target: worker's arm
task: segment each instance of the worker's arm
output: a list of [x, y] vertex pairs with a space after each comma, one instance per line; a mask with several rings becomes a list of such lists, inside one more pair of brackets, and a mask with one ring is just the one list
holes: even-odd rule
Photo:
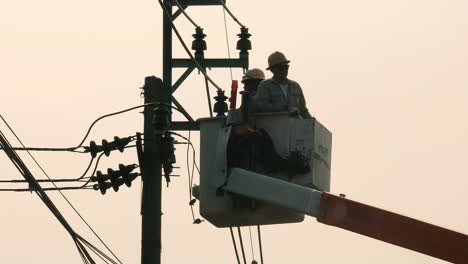
[[300, 95], [299, 104], [298, 104], [300, 116], [306, 119], [311, 119], [312, 117], [307, 108], [305, 98], [302, 90], [299, 84], [297, 84]]

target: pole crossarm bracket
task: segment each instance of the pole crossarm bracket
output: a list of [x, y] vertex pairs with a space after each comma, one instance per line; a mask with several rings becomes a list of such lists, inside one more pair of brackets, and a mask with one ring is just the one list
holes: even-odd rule
[[171, 94], [175, 92], [177, 89], [186, 79], [192, 72], [195, 68], [196, 67], [188, 67], [187, 69], [179, 78], [173, 85], [171, 89]]
[[[249, 66], [249, 62], [248, 58], [230, 59], [223, 59], [216, 58], [212, 59], [197, 59], [197, 60], [201, 67], [206, 68], [242, 68], [247, 69]], [[183, 59], [174, 58], [172, 61], [172, 67], [177, 68], [182, 68], [197, 67], [196, 63], [190, 59]]]
[[[183, 6], [205, 6], [212, 5], [210, 6], [222, 5], [220, 1], [221, 0], [178, 0], [179, 3]], [[226, 0], [223, 0], [223, 2], [226, 2]], [[175, 6], [175, 3], [172, 4]]]
[[181, 3], [182, 9], [179, 8], [172, 16], [172, 19], [173, 21], [176, 20], [178, 16], [182, 14], [184, 10], [189, 6], [185, 5], [182, 5]]
[[172, 96], [172, 103], [177, 107], [178, 111], [184, 115], [187, 119], [188, 120], [191, 122], [195, 122], [195, 121], [190, 115], [178, 101]]

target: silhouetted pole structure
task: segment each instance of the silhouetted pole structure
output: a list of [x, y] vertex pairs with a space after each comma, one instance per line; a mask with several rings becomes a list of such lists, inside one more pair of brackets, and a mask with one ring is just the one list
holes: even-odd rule
[[[142, 219], [142, 239], [141, 264], [159, 264], [161, 256], [161, 216], [162, 212], [161, 208], [162, 174], [162, 167], [159, 148], [159, 140], [157, 140], [156, 130], [153, 124], [155, 105], [146, 105], [144, 111], [144, 151], [142, 173], [143, 187], [141, 211]], [[164, 93], [161, 79], [152, 76], [145, 78], [144, 94], [145, 96], [145, 104], [162, 102]]]

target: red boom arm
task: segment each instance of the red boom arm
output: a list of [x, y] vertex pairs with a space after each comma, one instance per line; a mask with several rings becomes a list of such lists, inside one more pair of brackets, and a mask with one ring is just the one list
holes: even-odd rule
[[322, 193], [320, 204], [320, 210], [317, 220], [322, 223], [338, 227], [402, 247], [454, 263], [468, 263], [468, 236], [457, 232], [384, 210], [360, 203], [327, 193]]

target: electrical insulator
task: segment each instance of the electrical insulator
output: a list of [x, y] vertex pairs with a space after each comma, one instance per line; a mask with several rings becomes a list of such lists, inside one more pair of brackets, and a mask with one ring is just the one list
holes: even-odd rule
[[124, 182], [126, 186], [131, 187], [132, 183], [132, 181], [138, 177], [139, 175], [139, 173], [130, 173], [132, 174], [124, 175], [122, 176], [123, 182]]
[[170, 174], [172, 173], [173, 169], [173, 164], [176, 163], [175, 151], [174, 142], [174, 138], [172, 137], [168, 134], [165, 135], [165, 136], [161, 138], [161, 162], [163, 166], [164, 174], [167, 184], [169, 184], [170, 180]]
[[213, 111], [218, 114], [216, 115], [218, 116], [224, 116], [227, 111], [228, 111], [228, 106], [226, 102], [226, 99], [228, 99], [228, 97], [226, 97], [224, 91], [220, 89], [218, 90], [217, 91], [217, 96], [214, 97], [214, 98], [216, 102], [214, 105], [214, 107]]
[[101, 171], [97, 171], [96, 174], [97, 175], [96, 177], [97, 185], [95, 185], [92, 187], [96, 190], [101, 190], [99, 191], [103, 194], [105, 194], [107, 189], [110, 188], [110, 184], [107, 182], [105, 182], [109, 179], [108, 175], [104, 175]]
[[195, 34], [191, 35], [195, 38], [194, 39], [192, 43], [192, 50], [196, 51], [195, 52], [195, 57], [198, 58], [203, 58], [204, 56], [204, 51], [207, 50], [207, 44], [205, 40], [204, 39], [206, 36], [203, 31], [203, 28], [199, 27], [196, 27], [195, 32]]
[[106, 156], [109, 156], [111, 151], [115, 150], [119, 150], [121, 152], [125, 151], [124, 150], [126, 145], [127, 145], [132, 141], [132, 137], [118, 138], [120, 137], [115, 136], [113, 141], [109, 142], [106, 140], [102, 140], [102, 145], [97, 145], [95, 141], [91, 141], [89, 147], [85, 147], [85, 152], [90, 152], [92, 157], [95, 158], [99, 152], [104, 152]]
[[248, 33], [248, 28], [244, 27], [241, 27], [241, 33], [238, 34], [239, 39], [236, 46], [237, 50], [240, 50], [240, 55], [248, 55], [248, 50], [251, 50], [252, 48], [251, 41], [248, 39], [252, 36], [250, 35], [252, 34]]
[[154, 109], [154, 112], [153, 125], [157, 132], [158, 131], [163, 131], [168, 129], [170, 124], [170, 112], [171, 112], [167, 106], [163, 105], [160, 105]]
[[119, 169], [120, 173], [122, 176], [123, 182], [124, 182], [126, 186], [131, 187], [131, 184], [134, 179], [140, 175], [137, 173], [131, 173], [134, 169], [138, 167], [136, 164], [127, 165], [119, 164]]
[[97, 170], [95, 178], [93, 175], [90, 179], [90, 181], [97, 182], [93, 187], [96, 190], [100, 190], [102, 194], [105, 194], [107, 189], [112, 188], [117, 192], [120, 186], [124, 184], [130, 187], [133, 180], [137, 178], [141, 174], [137, 173], [130, 173], [138, 166], [135, 164], [127, 165], [119, 164], [119, 170], [114, 170], [110, 168], [107, 170], [107, 174], [102, 174], [102, 172]]

